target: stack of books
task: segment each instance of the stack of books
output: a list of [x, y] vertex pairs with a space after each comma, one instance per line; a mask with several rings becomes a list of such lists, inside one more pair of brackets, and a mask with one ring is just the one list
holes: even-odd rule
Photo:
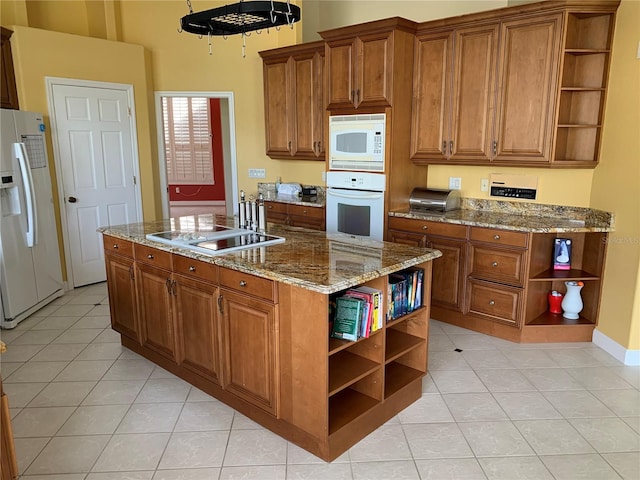
[[372, 332], [383, 328], [383, 292], [376, 289], [364, 286], [360, 286], [346, 291], [343, 295], [335, 298], [335, 309], [331, 337], [352, 341], [356, 341], [359, 338], [368, 338]]
[[398, 273], [389, 275], [389, 280], [387, 308], [387, 322], [409, 313], [423, 305], [423, 284], [424, 270], [419, 268], [411, 268]]

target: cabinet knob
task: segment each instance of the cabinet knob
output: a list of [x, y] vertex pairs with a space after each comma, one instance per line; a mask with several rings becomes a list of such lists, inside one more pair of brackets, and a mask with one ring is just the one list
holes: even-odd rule
[[498, 266], [498, 262], [493, 261], [495, 262], [492, 263], [492, 267], [496, 267]]
[[500, 239], [500, 235], [496, 234], [493, 238], [496, 240], [499, 240]]
[[113, 249], [118, 249], [119, 248], [118, 244], [113, 244]]
[[303, 209], [303, 213], [306, 214], [307, 212], [307, 210], [305, 209]]
[[194, 272], [196, 271], [196, 267], [194, 266], [189, 266], [189, 270], [190, 272]]
[[241, 287], [245, 287], [247, 284], [247, 282], [243, 280], [242, 279], [239, 283], [239, 284]]
[[422, 228], [423, 230], [427, 230], [428, 228], [428, 226], [427, 225], [423, 225]]
[[153, 259], [154, 257], [154, 255], [152, 254], [148, 254], [147, 257], [149, 259]]
[[272, 205], [268, 205], [267, 207], [268, 209], [272, 209], [274, 207]]
[[495, 305], [495, 301], [494, 300], [490, 300], [489, 303], [489, 305]]

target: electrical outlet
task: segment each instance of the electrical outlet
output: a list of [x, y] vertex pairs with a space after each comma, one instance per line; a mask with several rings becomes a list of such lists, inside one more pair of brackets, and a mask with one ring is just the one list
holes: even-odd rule
[[459, 177], [449, 177], [449, 189], [452, 190], [460, 190], [461, 188], [461, 178]]
[[488, 179], [481, 179], [481, 191], [484, 192], [488, 192], [489, 188], [489, 183]]
[[248, 170], [248, 174], [249, 178], [265, 178], [266, 176], [266, 171], [265, 169], [251, 168]]
[[178, 193], [182, 193], [180, 191], [180, 187], [176, 187], [175, 189], [175, 193], [180, 194]]

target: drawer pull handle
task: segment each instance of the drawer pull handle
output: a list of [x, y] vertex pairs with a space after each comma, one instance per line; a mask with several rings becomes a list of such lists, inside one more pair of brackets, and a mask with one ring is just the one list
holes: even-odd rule
[[492, 264], [492, 267], [497, 267], [498, 265], [498, 263], [494, 261]]
[[422, 228], [423, 230], [427, 230], [428, 228], [428, 226], [427, 225], [423, 225]]
[[494, 300], [490, 300], [489, 303], [489, 305], [495, 305], [495, 301]]
[[496, 234], [495, 236], [494, 234], [494, 239], [497, 240], [499, 240], [500, 239], [500, 235]]
[[242, 279], [239, 283], [239, 284], [241, 287], [245, 287], [247, 284], [247, 282], [243, 280]]
[[153, 259], [154, 257], [154, 255], [152, 254], [148, 254], [147, 257], [149, 259]]
[[113, 244], [113, 248], [116, 249], [120, 248], [119, 247], [118, 244]]
[[189, 266], [189, 270], [190, 272], [194, 272], [196, 271], [196, 267], [194, 266]]

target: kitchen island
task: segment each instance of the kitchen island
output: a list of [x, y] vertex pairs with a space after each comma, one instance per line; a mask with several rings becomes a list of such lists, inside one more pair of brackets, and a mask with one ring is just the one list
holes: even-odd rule
[[[272, 224], [268, 224], [268, 233], [286, 238], [285, 243], [219, 255], [208, 255], [148, 240], [145, 235], [166, 230], [209, 229], [215, 224], [233, 226], [233, 220], [209, 214], [160, 221], [103, 228], [112, 327], [121, 334], [122, 344], [220, 400], [279, 435], [330, 462], [421, 396], [422, 378], [426, 374], [432, 260], [440, 256], [440, 251], [384, 242], [356, 242], [330, 238], [323, 232]], [[392, 320], [355, 343], [331, 338], [330, 312], [335, 298], [351, 287], [366, 286], [382, 291], [385, 312], [390, 275], [415, 267], [424, 271], [423, 306]]]

